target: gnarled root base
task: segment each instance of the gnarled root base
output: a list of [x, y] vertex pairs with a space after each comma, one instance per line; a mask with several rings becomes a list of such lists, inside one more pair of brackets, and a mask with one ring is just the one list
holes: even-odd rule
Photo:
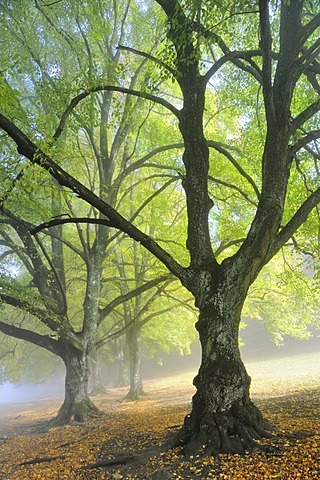
[[273, 436], [271, 432], [275, 430], [274, 426], [264, 419], [259, 409], [248, 399], [235, 404], [228, 410], [213, 413], [209, 412], [200, 417], [200, 415], [196, 416], [193, 412], [185, 418], [184, 424], [177, 436], [175, 446], [184, 446], [184, 452], [187, 457], [198, 455], [217, 455], [220, 453], [239, 454], [243, 454], [247, 451], [263, 449], [265, 448], [256, 441]]
[[87, 400], [85, 400], [71, 404], [72, 405], [64, 403], [60, 408], [58, 413], [56, 417], [52, 418], [49, 422], [47, 422], [41, 427], [41, 431], [47, 431], [53, 428], [69, 424], [76, 422], [83, 423], [90, 417], [95, 417], [105, 415], [102, 411], [98, 409], [90, 399]]
[[138, 400], [147, 395], [143, 389], [143, 388], [132, 390], [131, 388], [125, 397], [124, 396], [124, 401], [134, 401]]
[[100, 385], [93, 387], [91, 391], [90, 392], [90, 396], [94, 396], [104, 394], [110, 393], [109, 392], [104, 386]]

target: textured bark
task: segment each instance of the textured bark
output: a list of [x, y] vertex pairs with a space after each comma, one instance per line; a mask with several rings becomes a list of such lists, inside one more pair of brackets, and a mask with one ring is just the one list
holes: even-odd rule
[[84, 352], [68, 347], [67, 353], [63, 359], [66, 367], [65, 388], [65, 397], [64, 402], [60, 408], [57, 416], [49, 422], [49, 427], [67, 424], [73, 422], [85, 422], [89, 415], [102, 413], [97, 408], [90, 399], [88, 393], [89, 365], [89, 360], [87, 354]]
[[202, 360], [198, 374], [194, 381], [197, 391], [193, 398], [191, 413], [185, 419], [184, 425], [177, 438], [177, 443], [185, 445], [185, 455], [229, 453], [235, 453], [242, 454], [247, 450], [258, 448], [256, 441], [264, 437], [269, 437], [273, 428], [271, 424], [266, 421], [259, 410], [250, 399], [249, 392], [251, 379], [247, 373], [241, 358], [238, 343], [238, 333], [241, 309], [245, 298], [245, 289], [239, 286], [238, 279], [234, 281], [233, 290], [231, 278], [223, 277], [222, 282], [211, 286], [207, 285], [205, 303], [200, 309], [199, 320], [196, 325], [202, 346]]

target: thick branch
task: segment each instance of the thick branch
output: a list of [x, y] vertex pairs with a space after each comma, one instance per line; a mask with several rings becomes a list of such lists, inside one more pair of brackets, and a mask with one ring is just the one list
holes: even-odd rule
[[99, 323], [116, 307], [121, 304], [139, 295], [165, 281], [173, 277], [169, 275], [164, 275], [148, 282], [133, 290], [132, 290], [125, 294], [119, 296], [113, 300], [105, 307], [99, 311]]
[[42, 168], [50, 173], [58, 182], [61, 185], [71, 189], [75, 193], [82, 199], [102, 213], [118, 229], [127, 234], [132, 238], [140, 243], [155, 256], [175, 275], [183, 282], [187, 282], [187, 270], [177, 262], [161, 247], [149, 236], [144, 233], [128, 221], [106, 202], [102, 200], [96, 195], [64, 170], [42, 151], [17, 127], [8, 119], [0, 114], [0, 127], [7, 132], [17, 145], [18, 152], [28, 158], [33, 164], [37, 164]]
[[82, 218], [57, 218], [53, 220], [44, 223], [30, 230], [31, 235], [34, 235], [45, 229], [53, 227], [59, 225], [61, 225], [69, 223], [79, 224], [80, 223], [93, 224], [97, 224], [109, 226], [113, 226], [112, 222], [108, 221], [109, 220], [102, 219], [96, 218], [98, 219], [84, 217]]
[[155, 57], [152, 55], [147, 53], [127, 46], [120, 45], [117, 47], [120, 51], [121, 50], [127, 51], [138, 55], [150, 60], [155, 63], [167, 70], [173, 77], [176, 77], [177, 72], [168, 65]]
[[320, 186], [316, 191], [311, 194], [308, 198], [299, 208], [288, 223], [284, 226], [273, 242], [270, 249], [269, 254], [266, 260], [266, 263], [277, 253], [294, 234], [298, 229], [307, 219], [312, 210], [320, 203]]
[[130, 89], [122, 87], [106, 85], [94, 87], [90, 89], [85, 91], [73, 98], [68, 106], [62, 115], [60, 122], [53, 136], [54, 141], [58, 139], [64, 130], [65, 124], [69, 116], [75, 108], [82, 100], [86, 98], [93, 93], [104, 91], [113, 91], [135, 96], [146, 99], [163, 106], [169, 110], [178, 118], [180, 114], [178, 109], [177, 109], [170, 103], [164, 99], [145, 92]]
[[166, 14], [169, 18], [173, 17], [174, 14], [178, 5], [178, 4], [177, 0], [156, 0], [156, 1], [162, 8]]
[[0, 331], [6, 335], [27, 341], [45, 349], [55, 354], [60, 356], [60, 346], [58, 341], [51, 338], [47, 335], [41, 335], [35, 332], [12, 325], [7, 324], [1, 321], [0, 322]]

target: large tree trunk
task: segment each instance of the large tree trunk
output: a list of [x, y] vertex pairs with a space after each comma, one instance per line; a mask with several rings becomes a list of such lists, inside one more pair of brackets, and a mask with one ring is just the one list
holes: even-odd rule
[[200, 309], [199, 320], [196, 325], [199, 334], [202, 347], [202, 359], [200, 369], [194, 381], [197, 391], [193, 398], [191, 414], [185, 418], [184, 426], [178, 436], [178, 443], [185, 445], [185, 455], [228, 453], [237, 453], [241, 454], [258, 446], [256, 441], [264, 437], [270, 437], [273, 426], [265, 420], [259, 410], [250, 400], [249, 391], [251, 380], [241, 359], [238, 343], [238, 332], [241, 308], [245, 296], [234, 287], [234, 295], [230, 291], [230, 284], [226, 282], [210, 294], [211, 302]]
[[66, 367], [65, 388], [65, 397], [64, 402], [59, 410], [58, 415], [50, 423], [53, 425], [62, 425], [74, 422], [82, 422], [86, 421], [89, 415], [101, 413], [90, 399], [88, 394], [89, 364], [89, 359], [87, 353], [68, 346], [67, 351], [63, 358]]
[[141, 331], [139, 327], [133, 326], [128, 329], [126, 336], [129, 352], [129, 364], [130, 384], [130, 388], [128, 393], [126, 399], [132, 400], [136, 400], [145, 394], [142, 383], [141, 366]]

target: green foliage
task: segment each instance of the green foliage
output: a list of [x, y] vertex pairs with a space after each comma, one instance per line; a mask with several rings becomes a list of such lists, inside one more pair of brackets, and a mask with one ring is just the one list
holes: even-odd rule
[[311, 333], [310, 327], [315, 326], [319, 329], [319, 283], [314, 273], [314, 267], [312, 258], [285, 249], [265, 267], [257, 280], [250, 289], [243, 312], [244, 316], [262, 320], [276, 344], [280, 345], [285, 334], [299, 339], [306, 339], [310, 337]]
[[[178, 8], [168, 23], [154, 1], [125, 3], [121, 1], [81, 1], [65, 0], [46, 7], [25, 0], [18, 2], [1, 2], [1, 42], [0, 109], [60, 166], [73, 175], [89, 189], [107, 201], [144, 233], [149, 235], [185, 268], [191, 261], [186, 246], [188, 229], [185, 193], [182, 184], [186, 172], [182, 160], [183, 150], [178, 144], [171, 148], [165, 146], [180, 143], [179, 122], [157, 104], [118, 92], [102, 91], [89, 95], [72, 109], [70, 102], [81, 92], [102, 85], [115, 85], [157, 95], [161, 99], [168, 99], [179, 111], [183, 106], [178, 70], [195, 68], [199, 77], [230, 51], [260, 50], [257, 2], [252, 0], [194, 1], [181, 0], [182, 15]], [[204, 129], [207, 140], [212, 142], [209, 160], [209, 195], [214, 204], [209, 215], [211, 240], [219, 262], [236, 253], [247, 235], [256, 212], [262, 184], [262, 160], [266, 133], [266, 120], [262, 89], [258, 79], [263, 63], [259, 52], [241, 59], [241, 65], [227, 61], [211, 79], [207, 89], [204, 116]], [[114, 229], [91, 224], [79, 225], [67, 224], [53, 231], [53, 237], [41, 234], [36, 250], [43, 266], [53, 277], [58, 268], [67, 310], [63, 318], [78, 334], [95, 323], [83, 311], [91, 300], [87, 287], [89, 272], [96, 259], [97, 294], [100, 310], [118, 296], [166, 272], [165, 268], [131, 240]], [[280, 255], [264, 270], [251, 291], [245, 311], [248, 316], [263, 319], [278, 338], [284, 331], [296, 336], [308, 335], [308, 325], [315, 321], [317, 290], [301, 270], [301, 260], [293, 254], [294, 249], [312, 254], [316, 266], [319, 253], [319, 209], [314, 209], [285, 252], [285, 263]], [[18, 153], [12, 142], [2, 135], [0, 161], [0, 196], [5, 209], [31, 226], [47, 221], [56, 216], [103, 218], [96, 210], [63, 187], [59, 187], [42, 168], [29, 163]], [[160, 346], [165, 351], [175, 348], [181, 353], [187, 353], [194, 336], [194, 314], [180, 305], [176, 298], [170, 298], [167, 287], [151, 302], [154, 289], [120, 306], [101, 326], [101, 336], [130, 321], [141, 322], [145, 349], [153, 356]], [[46, 292], [35, 289], [26, 248], [11, 227], [2, 223], [0, 232], [4, 262], [2, 288], [19, 298], [54, 310], [57, 300], [51, 283]], [[301, 149], [295, 156], [288, 186], [283, 224], [287, 223], [299, 207], [318, 186], [319, 170], [318, 144], [316, 139], [307, 149]], [[291, 116], [296, 117], [319, 97], [306, 76], [300, 76], [291, 104]], [[271, 27], [274, 49], [278, 49], [279, 5], [271, 1]], [[53, 137], [64, 112], [70, 107], [61, 136], [54, 142]], [[305, 123], [305, 129], [317, 130], [318, 113]], [[63, 254], [57, 254], [53, 246], [53, 238], [61, 242]], [[308, 18], [316, 12], [316, 2], [308, 2]], [[291, 140], [296, 143], [306, 134], [301, 128]], [[186, 303], [189, 299], [181, 288], [176, 295]], [[34, 331], [42, 331], [43, 325], [31, 324]], [[150, 313], [155, 314], [150, 322], [143, 323]], [[275, 55], [271, 65], [274, 71], [278, 60]], [[20, 271], [14, 279], [13, 265]], [[147, 52], [150, 59], [134, 51]], [[131, 314], [126, 318], [125, 306]], [[316, 39], [316, 31], [309, 41]]]
[[[191, 354], [191, 346], [196, 338], [196, 331], [194, 327], [196, 319], [196, 312], [191, 312], [182, 306], [179, 308], [174, 308], [168, 313], [161, 315], [161, 308], [159, 307], [160, 314], [153, 321], [146, 324], [143, 330], [143, 353], [148, 358], [155, 358], [161, 365], [163, 358], [163, 353], [168, 354], [175, 352], [182, 356]], [[162, 300], [162, 308], [164, 302]]]

